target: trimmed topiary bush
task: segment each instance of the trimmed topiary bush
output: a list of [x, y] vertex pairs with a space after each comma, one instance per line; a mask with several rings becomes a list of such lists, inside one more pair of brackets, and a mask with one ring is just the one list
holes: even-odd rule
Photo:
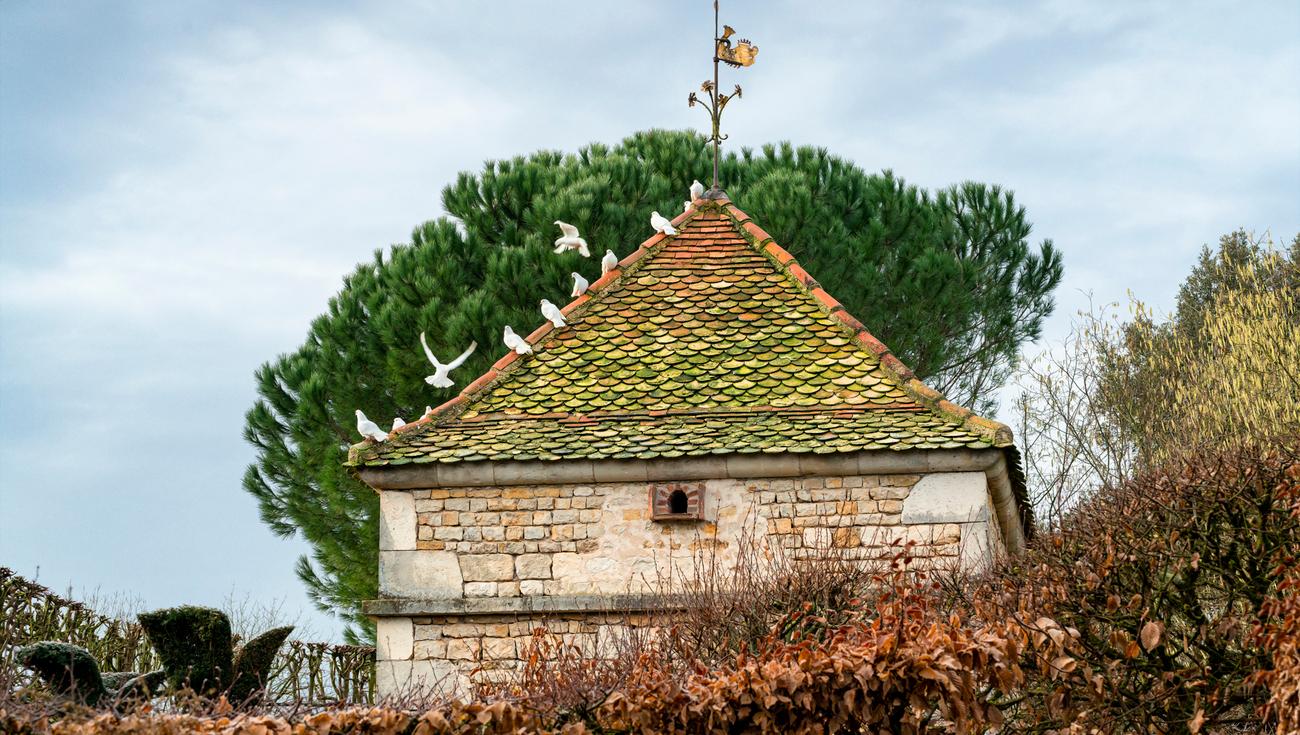
[[110, 692], [119, 690], [130, 681], [140, 676], [139, 672], [101, 672], [101, 679], [106, 690]]
[[84, 648], [72, 644], [44, 641], [20, 648], [16, 653], [17, 660], [24, 666], [32, 670], [58, 694], [69, 696], [79, 702], [94, 706], [108, 693], [94, 657]]
[[293, 630], [293, 626], [284, 626], [269, 630], [251, 639], [236, 652], [233, 662], [234, 678], [229, 690], [229, 701], [238, 705], [258, 699], [269, 677], [269, 672], [279, 649]]
[[[122, 703], [128, 704], [140, 700], [147, 699], [158, 693], [166, 682], [166, 673], [163, 669], [142, 674], [135, 672], [112, 672], [104, 674], [104, 679], [106, 687], [112, 695]], [[110, 677], [114, 679], [110, 684]]]
[[199, 694], [211, 695], [226, 691], [233, 678], [233, 652], [231, 626], [226, 615], [217, 609], [186, 605], [139, 614], [139, 621], [155, 650], [163, 662], [167, 683], [177, 689], [187, 686]]
[[[138, 619], [163, 663], [167, 683], [176, 690], [187, 686], [204, 697], [225, 694], [234, 705], [250, 704], [259, 700], [278, 650], [294, 628], [287, 626], [273, 629], [253, 638], [235, 651], [229, 618], [220, 610], [195, 606], [180, 606], [141, 614]], [[143, 691], [151, 691], [149, 682], [141, 681], [136, 684]]]

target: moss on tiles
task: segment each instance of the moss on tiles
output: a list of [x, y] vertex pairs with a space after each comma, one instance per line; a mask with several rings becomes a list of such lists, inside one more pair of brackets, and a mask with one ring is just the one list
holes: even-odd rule
[[361, 448], [353, 462], [373, 466], [439, 461], [695, 456], [733, 452], [842, 452], [878, 449], [986, 448], [995, 445], [994, 433], [938, 413], [929, 393], [911, 392], [895, 374], [856, 332], [800, 280], [797, 264], [782, 265], [753, 245], [726, 206], [702, 212], [680, 228], [681, 234], [655, 247], [630, 269], [570, 315], [568, 326], [549, 332], [535, 351], [454, 412], [382, 444]]

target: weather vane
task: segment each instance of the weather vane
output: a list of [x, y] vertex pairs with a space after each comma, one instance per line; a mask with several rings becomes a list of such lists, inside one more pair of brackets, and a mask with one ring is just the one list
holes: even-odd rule
[[712, 126], [711, 141], [713, 145], [713, 171], [712, 186], [706, 196], [721, 194], [718, 177], [720, 144], [729, 137], [720, 132], [720, 118], [725, 107], [731, 99], [742, 96], [742, 88], [737, 84], [732, 94], [722, 94], [719, 90], [719, 62], [738, 68], [753, 65], [759, 49], [746, 39], [738, 39], [733, 46], [731, 38], [736, 31], [725, 24], [719, 34], [719, 0], [714, 0], [715, 26], [713, 69], [713, 79], [704, 81], [700, 89], [707, 97], [707, 101], [693, 92], [688, 96], [688, 105], [694, 107], [697, 103], [701, 104], [710, 115]]

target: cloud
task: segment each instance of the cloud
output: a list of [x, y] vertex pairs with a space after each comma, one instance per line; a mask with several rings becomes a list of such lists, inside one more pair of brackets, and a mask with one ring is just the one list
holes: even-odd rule
[[4, 258], [0, 263], [0, 323], [3, 327], [6, 425], [56, 426], [59, 445], [78, 448], [76, 461], [57, 469], [57, 485], [32, 496], [31, 484], [46, 471], [33, 458], [50, 456], [51, 432], [5, 429], [2, 543], [12, 564], [31, 558], [51, 569], [123, 587], [135, 584], [151, 597], [198, 587], [163, 578], [148, 582], [97, 563], [87, 546], [50, 549], [44, 523], [19, 523], [38, 509], [92, 539], [110, 532], [95, 520], [106, 516], [123, 535], [112, 558], [153, 558], [173, 524], [143, 508], [163, 509], [199, 526], [185, 531], [188, 563], [211, 571], [217, 593], [239, 583], [263, 592], [296, 583], [282, 549], [278, 575], [240, 579], [241, 565], [227, 562], [230, 526], [200, 520], [235, 513], [234, 527], [255, 538], [249, 551], [285, 548], [258, 525], [252, 501], [238, 486], [249, 452], [239, 437], [242, 411], [253, 402], [252, 370], [258, 363], [294, 346], [347, 271], [376, 247], [404, 238], [412, 225], [437, 213], [436, 191], [455, 168], [475, 162], [488, 140], [510, 125], [515, 109], [497, 93], [460, 73], [461, 64], [427, 48], [396, 46], [357, 25], [329, 20], [314, 25], [218, 28], [203, 47], [177, 49], [156, 62], [155, 84], [124, 89], [135, 100], [105, 119], [84, 119], [77, 134], [117, 143], [98, 156], [108, 173], [52, 196], [3, 203]]

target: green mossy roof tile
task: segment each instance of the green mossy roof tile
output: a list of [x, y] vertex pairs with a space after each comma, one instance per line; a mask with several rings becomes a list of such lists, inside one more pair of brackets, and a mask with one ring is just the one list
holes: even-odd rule
[[698, 207], [679, 217], [679, 235], [669, 238], [654, 236], [566, 310], [569, 325], [530, 334], [535, 353], [519, 358], [506, 357], [455, 399], [379, 444], [363, 443], [352, 448], [352, 465], [378, 466], [409, 462], [586, 458], [644, 458], [749, 452], [842, 452], [876, 449], [984, 448], [1010, 446], [1010, 431], [998, 423], [976, 418], [922, 384], [780, 248], [730, 204], [697, 203]]

